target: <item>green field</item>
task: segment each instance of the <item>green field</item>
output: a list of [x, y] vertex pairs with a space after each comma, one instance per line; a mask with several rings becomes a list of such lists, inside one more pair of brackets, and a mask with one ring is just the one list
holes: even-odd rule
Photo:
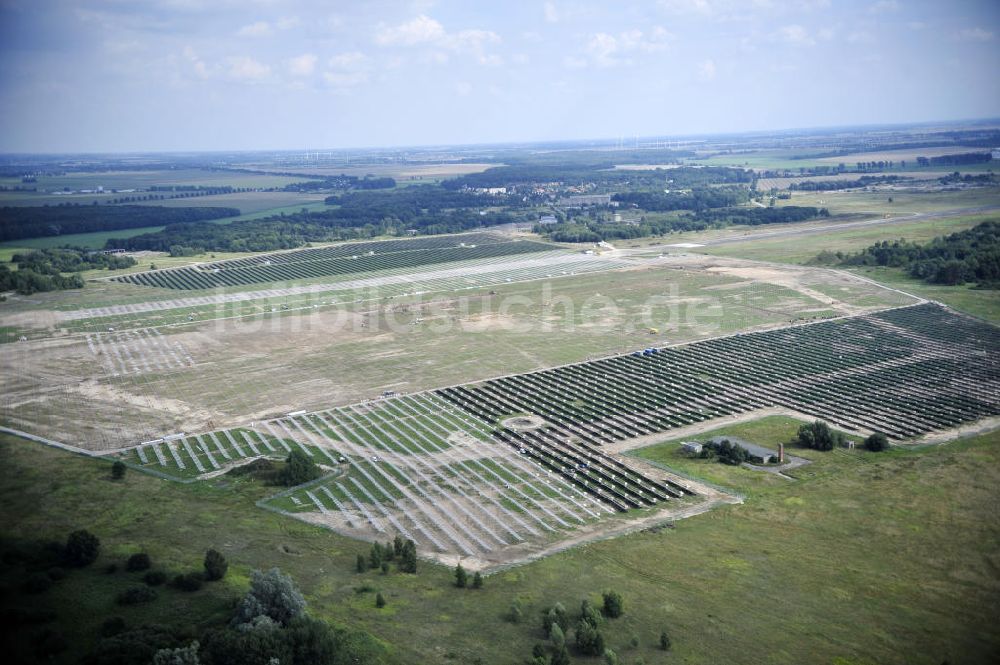
[[[339, 624], [367, 630], [391, 644], [401, 663], [522, 663], [540, 636], [538, 612], [560, 600], [573, 614], [584, 596], [597, 601], [602, 590], [617, 589], [625, 598], [626, 616], [603, 625], [608, 644], [629, 662], [744, 663], [990, 663], [1000, 647], [992, 618], [999, 608], [996, 542], [1000, 541], [994, 488], [1000, 480], [1000, 435], [996, 433], [921, 451], [815, 453], [790, 450], [815, 461], [791, 473], [795, 481], [705, 462], [685, 460], [685, 470], [747, 493], [746, 502], [675, 523], [675, 527], [588, 545], [489, 576], [482, 591], [454, 589], [450, 569], [422, 562], [418, 576], [354, 572], [354, 555], [368, 551], [364, 544], [251, 506], [274, 490], [244, 479], [180, 485], [131, 472], [122, 484], [108, 480], [109, 465], [0, 435], [0, 453], [8, 471], [0, 488], [6, 539], [62, 539], [72, 528], [87, 527], [102, 537], [103, 555], [92, 568], [73, 572], [46, 594], [31, 597], [38, 606], [56, 608], [61, 628], [80, 652], [91, 643], [104, 616], [123, 613], [111, 600], [136, 575], [102, 573], [105, 565], [136, 551], [148, 551], [157, 566], [176, 572], [197, 568], [205, 548], [219, 547], [232, 562], [228, 579], [191, 595], [163, 588], [160, 599], [127, 612], [130, 625], [152, 620], [194, 633], [225, 618], [252, 568], [282, 567], [305, 589], [312, 613]], [[772, 445], [790, 439], [798, 423], [787, 419], [769, 419], [719, 431]], [[671, 442], [642, 450], [640, 455], [668, 464], [680, 464]], [[519, 625], [502, 619], [513, 598], [521, 599], [526, 619]], [[654, 648], [660, 630], [669, 631], [675, 648], [667, 655]], [[373, 591], [356, 591], [366, 585], [384, 592], [389, 607], [376, 611]], [[627, 646], [633, 634], [640, 640], [637, 650]]]
[[[901, 221], [871, 226], [848, 228], [793, 237], [765, 238], [697, 248], [693, 251], [715, 255], [792, 264], [810, 264], [822, 250], [847, 253], [859, 251], [877, 242], [902, 238], [914, 242], [927, 242], [937, 237], [971, 228], [984, 221], [1000, 217], [1000, 213], [925, 219], [913, 222]], [[687, 233], [683, 239], [676, 242], [697, 242], [703, 236]], [[769, 231], [757, 228], [749, 233]], [[729, 234], [737, 232], [733, 228]]]

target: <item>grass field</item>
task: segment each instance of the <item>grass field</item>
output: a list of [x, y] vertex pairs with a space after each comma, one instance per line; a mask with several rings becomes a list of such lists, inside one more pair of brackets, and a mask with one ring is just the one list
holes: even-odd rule
[[[454, 589], [451, 570], [422, 562], [418, 576], [354, 572], [354, 555], [368, 551], [361, 543], [251, 507], [273, 490], [243, 479], [181, 486], [131, 472], [121, 484], [108, 480], [109, 465], [0, 435], [0, 455], [8, 471], [0, 486], [5, 537], [16, 539], [61, 539], [72, 529], [86, 527], [102, 537], [103, 555], [93, 567], [72, 574], [35, 602], [56, 609], [62, 630], [83, 651], [105, 616], [122, 613], [111, 598], [132, 581], [129, 573], [103, 574], [105, 565], [136, 551], [148, 551], [156, 564], [175, 573], [197, 568], [206, 547], [219, 547], [233, 564], [226, 580], [191, 595], [164, 589], [156, 602], [128, 610], [129, 624], [153, 621], [196, 630], [223, 620], [252, 568], [282, 567], [305, 589], [312, 613], [334, 622], [368, 630], [390, 643], [401, 662], [520, 664], [542, 638], [537, 617], [543, 609], [560, 600], [574, 614], [584, 596], [598, 601], [601, 590], [616, 589], [625, 597], [625, 615], [602, 628], [609, 645], [629, 662], [664, 663], [789, 663], [888, 664], [991, 663], [1000, 650], [992, 616], [1000, 609], [995, 488], [1000, 479], [1000, 437], [997, 433], [918, 451], [820, 453], [792, 450], [814, 462], [790, 473], [797, 481], [691, 460], [685, 470], [746, 493], [746, 502], [675, 523], [675, 527], [596, 543], [489, 576], [482, 591]], [[790, 440], [798, 424], [789, 419], [769, 419], [718, 430], [769, 445]], [[643, 457], [678, 466], [672, 442], [641, 450]], [[521, 599], [526, 620], [519, 625], [502, 619], [514, 597]], [[660, 630], [668, 630], [675, 647], [668, 655], [654, 648]], [[389, 603], [383, 611], [374, 608], [374, 589], [382, 590]], [[633, 634], [640, 640], [637, 650], [627, 646]]]
[[[804, 157], [808, 155], [814, 155], [823, 151], [815, 149], [766, 149], [728, 154], [717, 154], [690, 162], [709, 166], [736, 166], [750, 168], [757, 170], [787, 170], [797, 172], [799, 168], [811, 168], [819, 166], [835, 166], [842, 163], [848, 168], [853, 168], [858, 161], [893, 161], [897, 163], [893, 170], [900, 170], [904, 167], [897, 162], [907, 160], [906, 169], [915, 170], [917, 156], [928, 157], [969, 152], [983, 152], [984, 148], [952, 146], [942, 147], [916, 148], [875, 152], [862, 152], [832, 157]], [[984, 166], [996, 169], [996, 165], [988, 162], [984, 164], [964, 165], [957, 168], [962, 172], [983, 170]], [[929, 166], [927, 170], [941, 170], [941, 166]]]
[[[1000, 213], [992, 214], [925, 219], [909, 223], [904, 221], [891, 224], [852, 228], [792, 237], [743, 241], [736, 243], [702, 247], [695, 250], [700, 253], [793, 264], [808, 264], [823, 250], [848, 252], [857, 252], [877, 242], [902, 238], [914, 242], [927, 242], [937, 237], [971, 228], [984, 221], [997, 218]], [[699, 234], [686, 234], [684, 240], [678, 242], [698, 242]]]

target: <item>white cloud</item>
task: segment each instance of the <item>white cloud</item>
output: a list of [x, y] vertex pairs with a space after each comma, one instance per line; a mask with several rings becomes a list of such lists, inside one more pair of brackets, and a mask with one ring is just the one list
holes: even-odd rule
[[806, 29], [802, 25], [793, 24], [781, 27], [777, 32], [778, 38], [790, 44], [807, 46], [815, 44], [815, 40], [811, 37]]
[[232, 79], [252, 81], [264, 79], [270, 75], [271, 70], [270, 66], [262, 63], [249, 56], [228, 57], [228, 74]]
[[287, 30], [295, 28], [301, 25], [301, 20], [296, 16], [290, 16], [288, 17], [283, 17], [278, 19], [275, 24], [278, 29], [283, 30]]
[[544, 2], [543, 9], [544, 17], [547, 22], [554, 23], [559, 21], [559, 13], [553, 2]]
[[860, 43], [865, 44], [874, 43], [875, 39], [873, 35], [866, 31], [860, 30], [858, 31], [852, 31], [847, 37], [847, 41], [850, 43]]
[[242, 27], [237, 31], [237, 35], [241, 37], [258, 37], [269, 36], [272, 32], [270, 24], [265, 21], [258, 21], [251, 24], [246, 25]]
[[376, 43], [383, 46], [399, 45], [408, 46], [438, 41], [445, 36], [445, 31], [441, 23], [425, 15], [421, 15], [408, 22], [395, 26], [381, 28], [376, 35]]
[[314, 71], [318, 59], [316, 55], [310, 53], [306, 53], [292, 58], [287, 61], [288, 70], [292, 76], [301, 77], [305, 77], [311, 75]]
[[994, 36], [995, 36], [993, 32], [978, 27], [974, 28], [961, 30], [958, 34], [958, 37], [964, 41], [979, 42], [985, 42], [993, 40]]
[[586, 44], [586, 51], [595, 64], [602, 66], [610, 66], [629, 63], [628, 54], [637, 52], [650, 53], [665, 50], [673, 36], [662, 27], [656, 26], [647, 33], [637, 29], [622, 32], [617, 35], [612, 35], [604, 32], [594, 34]]
[[371, 67], [371, 59], [363, 53], [358, 51], [352, 51], [335, 55], [329, 58], [327, 62], [328, 70], [324, 72], [323, 77], [327, 84], [335, 88], [346, 89], [365, 83], [369, 80], [369, 75]]
[[499, 55], [487, 53], [487, 48], [498, 44], [502, 41], [499, 35], [493, 31], [478, 29], [468, 29], [449, 33], [438, 21], [422, 15], [410, 21], [393, 27], [382, 27], [376, 35], [375, 42], [382, 46], [415, 46], [432, 47], [436, 49], [427, 55], [432, 62], [443, 63], [449, 60], [448, 52], [470, 54], [480, 65], [495, 66], [502, 65], [504, 61]]
[[716, 75], [716, 67], [715, 63], [711, 58], [702, 62], [699, 66], [699, 76], [702, 80], [709, 81], [714, 79]]

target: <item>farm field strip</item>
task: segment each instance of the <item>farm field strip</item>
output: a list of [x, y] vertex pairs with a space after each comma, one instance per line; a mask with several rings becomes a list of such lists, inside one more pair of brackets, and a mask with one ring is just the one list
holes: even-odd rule
[[[453, 291], [511, 283], [632, 267], [634, 263], [612, 259], [556, 251], [542, 253], [526, 259], [509, 260], [502, 257], [420, 272], [409, 271], [393, 275], [381, 275], [326, 284], [317, 284], [252, 291], [217, 293], [195, 297], [64, 311], [58, 313], [60, 320], [97, 324], [102, 320], [175, 310], [195, 311], [200, 308], [234, 304], [250, 304], [267, 307], [270, 300], [284, 299], [281, 304], [292, 305], [288, 298], [300, 298], [300, 302], [312, 307], [320, 297], [333, 299], [346, 292], [350, 301], [442, 291]], [[356, 293], [370, 290], [378, 291], [367, 295]]]
[[1000, 414], [1000, 339], [992, 326], [930, 304], [896, 308], [873, 314], [756, 333], [748, 333], [663, 348], [439, 390], [437, 394], [488, 422], [518, 411], [544, 417], [548, 426], [529, 432], [503, 432], [512, 445], [544, 448], [546, 441], [561, 440], [595, 446], [656, 433], [710, 419], [766, 407], [781, 406], [859, 431], [881, 431], [895, 439], [912, 437]]
[[[343, 254], [342, 244], [326, 248], [299, 250], [295, 252], [267, 255], [263, 258], [241, 259], [214, 264], [169, 268], [158, 271], [132, 273], [110, 278], [115, 281], [145, 286], [184, 290], [198, 290], [284, 281], [319, 278], [392, 269], [420, 267], [464, 260], [536, 253], [553, 250], [553, 245], [527, 240], [504, 240], [476, 243], [432, 238], [422, 242], [426, 245], [416, 248], [411, 245], [419, 241], [386, 241], [369, 244], [380, 247], [363, 253]], [[307, 252], [308, 260], [290, 258]], [[394, 248], [399, 243], [407, 243], [405, 251]]]

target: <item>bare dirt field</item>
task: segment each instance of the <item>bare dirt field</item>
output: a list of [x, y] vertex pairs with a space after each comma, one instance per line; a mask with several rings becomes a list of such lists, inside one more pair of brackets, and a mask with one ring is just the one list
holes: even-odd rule
[[[301, 409], [317, 409], [364, 400], [387, 390], [410, 392], [584, 360], [657, 344], [663, 345], [812, 319], [853, 314], [900, 304], [900, 295], [845, 274], [809, 268], [763, 264], [722, 257], [668, 254], [662, 258], [629, 258], [634, 267], [596, 274], [567, 276], [493, 288], [445, 292], [257, 316], [151, 327], [125, 325], [114, 331], [54, 335], [0, 345], [0, 384], [4, 425], [94, 450], [108, 450], [179, 432], [202, 431]], [[51, 313], [35, 312], [0, 318], [0, 325], [9, 326], [19, 317], [49, 317]]]

